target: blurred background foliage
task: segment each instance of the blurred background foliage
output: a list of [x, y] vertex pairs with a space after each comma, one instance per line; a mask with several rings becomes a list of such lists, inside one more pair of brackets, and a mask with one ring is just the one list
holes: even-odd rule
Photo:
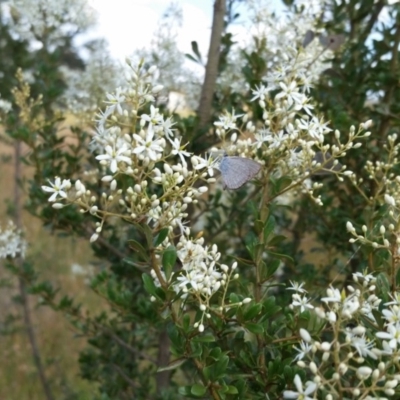
[[[71, 207], [56, 211], [48, 205], [46, 196], [40, 188], [48, 179], [59, 176], [75, 179], [96, 167], [97, 162], [87, 149], [93, 127], [93, 111], [104, 106], [105, 93], [118, 86], [122, 71], [102, 51], [102, 42], [85, 43], [88, 56], [83, 58], [73, 39], [89, 26], [83, 26], [67, 31], [60, 26], [53, 26], [57, 36], [48, 31], [31, 38], [20, 35], [15, 30], [23, 9], [15, 9], [6, 16], [0, 7], [0, 28], [1, 42], [0, 77], [1, 99], [13, 102], [12, 88], [21, 86], [16, 77], [19, 67], [30, 85], [32, 98], [43, 97], [42, 105], [32, 108], [28, 120], [32, 121], [43, 112], [46, 118], [32, 131], [32, 124], [20, 119], [19, 108], [15, 105], [3, 119], [2, 135], [0, 188], [2, 219], [13, 218], [15, 211], [11, 199], [13, 170], [11, 144], [15, 141], [24, 142], [24, 177], [20, 184], [24, 191], [25, 209], [23, 218], [30, 247], [26, 263], [19, 268], [1, 268], [1, 297], [2, 311], [0, 326], [3, 367], [0, 376], [0, 399], [44, 399], [25, 337], [13, 276], [23, 277], [31, 294], [31, 311], [47, 378], [55, 399], [178, 399], [177, 386], [193, 383], [196, 369], [189, 363], [178, 369], [156, 373], [157, 365], [167, 365], [170, 351], [179, 355], [180, 334], [163, 319], [149, 301], [149, 293], [143, 288], [142, 271], [125, 261], [138, 262], [138, 255], [127, 247], [127, 239], [143, 240], [135, 227], [125, 227], [118, 221], [108, 224], [103, 238], [89, 246], [88, 239], [93, 231], [94, 220]], [[350, 170], [365, 176], [364, 185], [372, 196], [376, 189], [364, 169], [366, 153], [371, 162], [385, 157], [384, 140], [388, 134], [398, 131], [400, 118], [399, 64], [400, 16], [398, 4], [388, 5], [387, 1], [327, 0], [321, 17], [314, 26], [328, 35], [342, 35], [343, 43], [334, 53], [332, 63], [321, 76], [318, 85], [311, 90], [318, 109], [335, 128], [345, 133], [351, 126], [372, 118], [374, 125], [371, 136], [361, 151], [349, 152], [343, 161]], [[330, 182], [323, 187], [323, 209], [299, 193], [288, 205], [276, 205], [273, 210], [275, 231], [288, 237], [275, 243], [276, 254], [270, 258], [271, 292], [275, 297], [269, 308], [288, 305], [289, 294], [280, 285], [294, 279], [324, 290], [332, 279], [343, 286], [351, 272], [360, 271], [366, 266], [367, 252], [348, 243], [344, 224], [349, 220], [374, 228], [374, 220], [380, 217], [350, 183], [324, 176], [315, 178]], [[235, 7], [240, 1], [229, 0], [221, 44], [217, 84], [214, 89], [210, 121], [216, 121], [224, 110], [261, 115], [259, 104], [250, 101], [252, 88], [261, 81], [274, 60], [266, 41], [255, 35], [247, 48], [240, 48], [228, 28], [236, 19]], [[189, 151], [202, 155], [218, 140], [210, 126], [199, 129], [196, 108], [202, 82], [182, 65], [185, 57], [176, 47], [173, 26], [180, 19], [178, 7], [172, 6], [168, 11], [150, 49], [138, 52], [137, 59], [144, 58], [149, 65], [159, 65], [166, 95], [174, 91], [184, 93], [188, 107], [184, 112], [169, 111], [165, 100], [157, 104], [164, 113], [172, 112]], [[247, 250], [253, 234], [254, 207], [251, 200], [258, 188], [245, 188], [227, 194], [231, 197], [229, 204], [219, 190], [210, 192], [197, 208], [190, 211], [197, 230], [202, 231], [206, 241], [216, 243], [227, 261], [237, 245], [235, 256], [244, 260], [248, 258]], [[238, 287], [246, 288], [252, 271], [243, 264]], [[292, 1], [285, 0], [286, 12], [295, 16], [305, 11]], [[370, 267], [379, 270], [385, 262], [375, 253], [369, 253]], [[192, 43], [193, 53], [187, 57], [203, 65], [196, 43]], [[278, 365], [270, 365], [272, 386], [275, 374], [283, 374]], [[285, 360], [287, 349], [282, 348], [279, 356], [271, 354], [271, 359]], [[270, 328], [272, 335], [284, 321], [277, 318]], [[87, 189], [99, 191], [98, 181], [93, 180]], [[291, 256], [291, 263], [278, 254]]]

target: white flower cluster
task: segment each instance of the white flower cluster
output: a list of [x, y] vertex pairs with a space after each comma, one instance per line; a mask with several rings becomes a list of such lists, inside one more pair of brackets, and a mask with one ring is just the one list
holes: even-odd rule
[[[308, 186], [304, 183], [312, 174], [333, 173], [342, 181], [344, 176], [351, 176], [352, 172], [336, 160], [344, 156], [348, 150], [362, 146], [357, 140], [369, 136], [370, 132], [366, 131], [371, 125], [371, 121], [361, 124], [358, 130], [351, 126], [347, 140], [342, 140], [340, 132], [332, 130], [323, 118], [315, 114], [311, 99], [308, 94], [312, 86], [326, 66], [325, 60], [331, 50], [323, 48], [322, 44], [316, 40], [305, 48], [288, 42], [278, 50], [278, 60], [263, 79], [263, 83], [259, 84], [253, 91], [252, 101], [257, 101], [263, 111], [262, 125], [257, 121], [252, 122], [252, 114], [236, 115], [234, 111], [225, 113], [215, 125], [217, 134], [222, 140], [222, 146], [229, 155], [235, 154], [254, 159], [266, 165], [269, 172], [279, 176], [285, 175], [292, 179], [293, 183], [289, 189], [303, 185], [303, 191], [311, 196], [317, 204], [322, 205], [321, 199], [314, 195], [314, 190], [320, 188], [320, 182]], [[334, 144], [325, 144], [325, 136], [333, 133]], [[245, 139], [238, 137], [238, 129]]]
[[[22, 39], [29, 40], [38, 40], [46, 38], [46, 40], [57, 40], [62, 36], [68, 34], [67, 30], [69, 29], [74, 33], [76, 29], [83, 30], [94, 24], [95, 18], [95, 14], [93, 9], [89, 7], [86, 0], [70, 0], [67, 2], [55, 0], [13, 0], [9, 2], [13, 10], [18, 16], [17, 22], [14, 26], [15, 31], [19, 34]], [[62, 23], [64, 29], [58, 29]]]
[[[218, 83], [223, 92], [229, 91], [246, 95], [249, 88], [243, 74], [243, 70], [248, 64], [249, 57], [254, 62], [253, 54], [265, 63], [264, 71], [272, 71], [287, 61], [287, 55], [286, 50], [288, 46], [297, 47], [301, 45], [307, 30], [315, 30], [315, 22], [324, 11], [324, 1], [319, 0], [295, 1], [292, 9], [296, 9], [295, 12], [287, 13], [275, 12], [274, 4], [268, 1], [246, 0], [246, 13], [248, 17], [243, 22], [243, 27], [248, 33], [237, 46], [233, 46], [228, 53], [228, 61], [222, 73], [218, 78]], [[318, 76], [325, 67], [320, 62], [310, 63], [309, 67], [313, 76]], [[320, 49], [313, 45], [308, 50], [313, 52], [316, 60], [320, 55]], [[243, 53], [248, 56], [243, 58]], [[235, 35], [233, 28], [231, 32]], [[228, 30], [232, 27], [228, 26]]]
[[[153, 81], [157, 71], [154, 66], [146, 70], [141, 62], [137, 67], [132, 67], [128, 77], [126, 88], [119, 87], [115, 93], [107, 94], [106, 109], [97, 115], [97, 132], [94, 136], [91, 145], [92, 150], [98, 154], [95, 158], [100, 163], [98, 172], [101, 183], [107, 187], [99, 196], [86, 188], [87, 184], [78, 179], [73, 183], [68, 179], [57, 177], [47, 186], [42, 186], [43, 190], [49, 194], [49, 201], [56, 210], [71, 204], [78, 205], [82, 213], [88, 212], [99, 219], [90, 241], [97, 240], [107, 219], [118, 217], [136, 224], [145, 223], [156, 232], [168, 228], [168, 235], [164, 242], [156, 248], [156, 265], [153, 265], [152, 275], [157, 285], [171, 285], [175, 291], [185, 297], [189, 294], [199, 303], [203, 314], [210, 308], [210, 299], [220, 289], [225, 290], [229, 280], [236, 278], [238, 274], [232, 274], [236, 267], [236, 262], [231, 268], [218, 262], [220, 255], [215, 245], [208, 246], [204, 244], [204, 239], [190, 239], [190, 229], [185, 226], [187, 222], [187, 208], [190, 203], [197, 203], [199, 198], [209, 189], [205, 184], [215, 182], [213, 171], [215, 160], [194, 155], [186, 150], [174, 128], [172, 119], [164, 117], [154, 105], [156, 95], [163, 88]], [[166, 282], [159, 255], [175, 242], [175, 237], [179, 237], [177, 248], [177, 257], [183, 265], [175, 281]], [[129, 178], [131, 185], [122, 185], [121, 180]], [[201, 321], [197, 326], [201, 330], [204, 326]], [[141, 111], [147, 105], [149, 112]], [[193, 168], [189, 170], [188, 158]]]
[[27, 242], [23, 239], [21, 233], [12, 221], [9, 221], [5, 228], [0, 227], [0, 259], [9, 257], [14, 258], [17, 256], [24, 258], [27, 246]]
[[[301, 338], [295, 359], [298, 366], [306, 371], [313, 378], [306, 383], [304, 389], [300, 376], [296, 375], [294, 382], [297, 391], [288, 390], [284, 392], [284, 398], [301, 398], [305, 399], [322, 398], [330, 400], [342, 398], [384, 399], [398, 394], [398, 385], [400, 381], [400, 371], [398, 364], [400, 353], [400, 304], [398, 294], [393, 295], [393, 301], [385, 304], [387, 308], [380, 310], [379, 306], [382, 300], [375, 295], [376, 278], [370, 274], [354, 273], [353, 278], [355, 285], [348, 285], [346, 289], [341, 291], [332, 287], [327, 290], [327, 296], [321, 299], [322, 305], [312, 309], [321, 324], [319, 340], [314, 340], [306, 329], [300, 329], [299, 333]], [[293, 284], [289, 289], [301, 294], [305, 292], [301, 285]], [[379, 320], [385, 321], [383, 331], [379, 330]], [[298, 306], [295, 298], [291, 306]]]
[[[150, 114], [140, 111], [146, 104], [155, 102], [155, 96], [163, 87], [153, 83], [156, 67], [145, 70], [141, 64], [136, 68], [131, 67], [131, 71], [126, 89], [118, 88], [115, 93], [107, 94], [106, 109], [97, 116], [97, 132], [94, 136], [91, 146], [93, 150], [100, 154], [95, 157], [100, 163], [101, 181], [110, 186], [107, 194], [105, 191], [99, 198], [89, 191], [81, 181], [77, 180], [74, 185], [68, 180], [57, 177], [49, 186], [43, 186], [43, 190], [51, 194], [49, 201], [53, 203], [53, 208], [61, 208], [68, 204], [75, 203], [80, 206], [82, 212], [89, 212], [101, 219], [91, 241], [97, 239], [106, 218], [111, 215], [119, 215], [125, 219], [142, 222], [144, 218], [153, 228], [160, 229], [167, 227], [172, 231], [177, 227], [183, 232], [188, 203], [196, 203], [198, 198], [208, 190], [207, 186], [193, 186], [196, 181], [213, 182], [212, 161], [203, 159], [186, 151], [181, 144], [181, 138], [176, 135], [171, 118], [165, 118], [154, 105], [150, 105]], [[123, 176], [129, 176], [135, 183], [123, 190], [118, 187], [118, 179]], [[195, 166], [194, 170], [189, 170], [187, 160], [190, 156]], [[155, 194], [154, 185], [163, 189], [160, 195]], [[133, 126], [137, 133], [128, 131], [126, 126]], [[178, 158], [177, 164], [170, 161], [174, 158]]]
[[368, 191], [363, 183], [365, 178], [359, 178], [354, 175], [350, 176], [350, 180], [361, 194], [367, 201], [370, 207], [384, 211], [378, 223], [370, 226], [364, 225], [360, 229], [356, 229], [349, 220], [346, 224], [347, 231], [353, 236], [349, 241], [352, 243], [366, 244], [376, 249], [385, 249], [391, 257], [398, 257], [400, 254], [400, 232], [398, 228], [400, 220], [400, 176], [394, 171], [398, 163], [398, 155], [400, 147], [400, 143], [396, 143], [398, 136], [396, 133], [388, 136], [387, 142], [384, 147], [388, 153], [385, 161], [377, 161], [374, 163], [367, 161], [365, 167], [368, 174], [368, 180], [373, 182], [375, 186], [373, 197]]
[[[200, 306], [202, 313], [200, 320], [194, 324], [202, 332], [204, 329], [203, 319], [211, 317], [210, 310], [221, 311], [225, 308], [230, 308], [248, 303], [252, 300], [247, 298], [240, 302], [235, 304], [229, 303], [225, 304], [225, 294], [230, 281], [238, 279], [240, 275], [236, 272], [237, 268], [237, 262], [234, 262], [231, 267], [225, 264], [220, 263], [219, 260], [221, 255], [216, 245], [208, 246], [205, 243], [204, 238], [190, 238], [190, 230], [186, 228], [177, 245], [177, 256], [182, 266], [175, 280], [171, 275], [170, 282], [175, 293], [181, 293], [182, 298], [187, 299], [189, 294]], [[220, 289], [223, 290], [223, 296], [219, 306], [212, 305], [211, 299]], [[156, 249], [161, 252], [170, 246], [168, 238]], [[157, 286], [161, 286], [154, 269], [151, 274]], [[164, 273], [162, 278], [166, 279]]]
[[0, 109], [3, 113], [7, 114], [12, 108], [12, 104], [6, 100], [2, 99], [0, 99]]

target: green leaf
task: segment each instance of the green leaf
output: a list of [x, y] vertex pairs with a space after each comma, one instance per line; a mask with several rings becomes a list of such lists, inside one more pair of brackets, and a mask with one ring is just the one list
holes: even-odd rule
[[268, 241], [268, 245], [271, 246], [275, 246], [279, 245], [279, 244], [287, 239], [287, 237], [283, 235], [275, 235]]
[[167, 280], [169, 280], [170, 277], [174, 266], [176, 262], [177, 256], [176, 248], [174, 246], [170, 246], [164, 251], [162, 259], [162, 263]]
[[201, 397], [205, 395], [207, 391], [206, 387], [200, 384], [193, 384], [191, 388], [191, 394], [196, 396]]
[[261, 277], [262, 281], [266, 281], [267, 280], [274, 274], [281, 264], [281, 262], [279, 259], [275, 259], [275, 260], [268, 261], [268, 262], [262, 265], [262, 270]]
[[235, 293], [230, 293], [229, 298], [231, 304], [234, 304], [240, 302], [240, 300], [237, 294]]
[[238, 257], [234, 257], [235, 260], [239, 263], [244, 264], [250, 266], [254, 266], [254, 262], [251, 260], [246, 259]]
[[212, 377], [214, 381], [215, 381], [222, 378], [226, 375], [227, 368], [229, 363], [229, 357], [225, 355], [224, 355], [219, 358], [219, 360], [215, 363], [214, 368], [214, 374]]
[[175, 346], [175, 350], [183, 351], [184, 345], [184, 339], [180, 333], [179, 332], [177, 328], [174, 324], [171, 323], [167, 325], [167, 332], [172, 344], [174, 348]]
[[146, 242], [148, 247], [150, 248], [152, 245], [153, 237], [153, 233], [150, 227], [146, 224], [142, 224], [141, 223], [140, 228], [144, 234], [146, 238]]
[[259, 234], [263, 229], [264, 225], [262, 221], [261, 220], [257, 220], [255, 221], [254, 222], [254, 229], [257, 234]]
[[158, 372], [166, 371], [175, 369], [179, 367], [187, 361], [187, 359], [185, 358], [180, 358], [170, 362], [167, 366], [158, 368], [157, 371]]
[[178, 393], [183, 396], [189, 397], [191, 394], [191, 387], [189, 386], [182, 386], [178, 388]]
[[273, 182], [272, 180], [274, 192], [275, 195], [278, 195], [292, 183], [292, 181], [289, 177], [285, 176], [282, 176], [275, 181]]
[[166, 299], [166, 294], [162, 288], [160, 287], [156, 287], [156, 292], [155, 290], [156, 296], [156, 297], [160, 299], [161, 301], [165, 301]]
[[122, 259], [122, 262], [132, 266], [141, 271], [145, 271], [148, 266], [148, 264], [144, 263], [137, 262], [137, 261], [131, 258], [127, 257], [126, 257]]
[[257, 236], [253, 235], [255, 234], [251, 232], [245, 236], [245, 239], [246, 247], [250, 256], [252, 260], [255, 260], [256, 258], [256, 247], [258, 244], [258, 240]]
[[186, 53], [185, 56], [186, 58], [190, 59], [190, 60], [195, 62], [198, 63], [198, 60], [190, 54]]
[[196, 41], [192, 41], [191, 44], [192, 49], [193, 53], [197, 56], [197, 59], [200, 63], [202, 60], [202, 59], [201, 55], [199, 51], [198, 45]]
[[376, 285], [383, 300], [386, 302], [388, 301], [388, 293], [390, 293], [390, 284], [389, 282], [386, 274], [382, 272], [377, 275], [377, 278]]
[[230, 385], [228, 387], [227, 385], [225, 392], [226, 394], [230, 394], [235, 395], [239, 393], [238, 389], [234, 386]]
[[219, 360], [220, 356], [221, 358], [222, 351], [220, 347], [214, 347], [210, 352], [208, 356], [209, 357], [213, 359], [215, 361]]
[[276, 303], [275, 297], [272, 296], [268, 298], [263, 302], [263, 313], [260, 322], [268, 321], [271, 317], [281, 311], [281, 307], [277, 306]]
[[202, 372], [204, 377], [207, 381], [210, 381], [213, 376], [213, 365], [209, 366], [204, 367]]
[[142, 273], [142, 278], [144, 285], [145, 290], [151, 295], [156, 296], [156, 287], [153, 280], [150, 275], [144, 273], [143, 275]]
[[244, 323], [244, 327], [249, 331], [252, 333], [257, 334], [261, 334], [264, 332], [264, 328], [261, 324], [257, 323], [253, 323], [249, 322], [245, 324]]
[[271, 234], [274, 231], [275, 227], [275, 219], [271, 214], [265, 224], [263, 233], [264, 243], [268, 243], [268, 239]]
[[153, 246], [156, 247], [160, 245], [167, 237], [169, 232], [169, 229], [167, 228], [165, 228], [161, 230], [160, 231], [156, 237], [154, 238], [153, 242]]
[[183, 317], [183, 321], [182, 326], [183, 330], [185, 333], [189, 332], [191, 326], [190, 323], [190, 316], [189, 314], [185, 314]]
[[293, 258], [285, 254], [277, 253], [273, 252], [269, 250], [267, 250], [267, 253], [271, 256], [275, 257], [279, 259], [285, 263], [286, 263], [290, 265], [294, 265], [294, 262]]
[[201, 342], [206, 343], [215, 342], [216, 340], [214, 336], [210, 334], [205, 334], [207, 335], [200, 335], [193, 338], [192, 341], [197, 342]]
[[252, 305], [248, 307], [244, 313], [244, 320], [251, 320], [257, 316], [258, 315], [259, 315], [262, 310], [262, 304], [252, 304]]
[[147, 261], [149, 260], [149, 252], [145, 250], [145, 248], [138, 242], [134, 240], [128, 240], [128, 245], [134, 250], [138, 253], [141, 258]]
[[198, 342], [191, 341], [190, 344], [191, 348], [190, 357], [193, 358], [201, 357], [201, 356], [203, 352], [203, 346]]

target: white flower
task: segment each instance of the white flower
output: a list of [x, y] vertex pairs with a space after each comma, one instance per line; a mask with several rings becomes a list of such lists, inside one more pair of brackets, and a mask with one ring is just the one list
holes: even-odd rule
[[49, 182], [51, 186], [52, 187], [46, 186], [42, 186], [42, 190], [49, 193], [53, 193], [47, 201], [52, 202], [56, 201], [57, 197], [59, 196], [64, 199], [67, 198], [67, 191], [71, 188], [71, 184], [70, 180], [68, 180], [64, 179], [61, 183], [61, 178], [57, 177], [55, 179], [54, 185], [50, 180]]
[[345, 298], [343, 302], [342, 311], [342, 315], [346, 318], [350, 318], [360, 307], [358, 296], [354, 295]]
[[290, 169], [296, 168], [302, 165], [304, 161], [303, 156], [302, 158], [303, 152], [301, 151], [296, 150], [298, 149], [290, 149], [288, 155], [287, 164]]
[[146, 114], [142, 114], [141, 117], [141, 125], [144, 126], [146, 121], [147, 122], [155, 127], [163, 122], [163, 116], [159, 113], [159, 109], [154, 107], [152, 104], [150, 107], [150, 115]]
[[135, 154], [138, 154], [142, 157], [140, 158], [149, 157], [151, 160], [156, 161], [160, 158], [161, 154], [158, 154], [163, 152], [165, 144], [165, 140], [162, 138], [158, 139], [154, 139], [154, 130], [152, 125], [150, 124], [148, 128], [144, 140], [139, 134], [133, 134], [133, 136], [136, 141], [138, 146], [134, 148], [132, 152]]
[[225, 115], [219, 117], [220, 121], [216, 122], [214, 122], [214, 126], [221, 127], [226, 130], [231, 129], [235, 129], [236, 127], [236, 121], [239, 117], [243, 116], [243, 114], [237, 115], [236, 116], [233, 110], [232, 114], [228, 113], [227, 111]]
[[183, 166], [186, 167], [187, 167], [187, 163], [184, 157], [190, 157], [191, 155], [191, 153], [183, 150], [184, 146], [181, 147], [181, 139], [179, 139], [175, 138], [172, 142], [171, 140], [172, 149], [173, 148], [171, 152], [172, 155], [178, 155], [180, 158]]
[[208, 174], [211, 178], [214, 174], [214, 169], [218, 163], [218, 159], [213, 159], [211, 155], [207, 157], [209, 158], [202, 158], [198, 156], [192, 156], [191, 161], [192, 161], [193, 169], [198, 170], [206, 168]]
[[296, 80], [292, 80], [288, 85], [282, 82], [279, 83], [279, 87], [283, 90], [275, 96], [275, 101], [280, 99], [282, 98], [286, 98], [288, 103], [288, 105], [290, 108], [293, 104], [301, 107], [305, 97], [303, 93], [299, 93], [297, 86]]
[[395, 305], [389, 309], [384, 309], [383, 308], [382, 313], [388, 324], [395, 324], [400, 322], [400, 307], [396, 305]]
[[271, 149], [279, 149], [289, 138], [289, 137], [284, 131], [283, 129], [276, 134], [274, 134], [266, 135], [264, 141], [270, 142], [269, 147]]
[[308, 103], [309, 99], [308, 98], [304, 96], [302, 103], [302, 108], [310, 117], [314, 116], [312, 114], [312, 109], [313, 111], [314, 107], [312, 104]]
[[373, 341], [370, 341], [365, 338], [365, 335], [358, 336], [356, 335], [350, 335], [350, 342], [352, 346], [356, 349], [358, 353], [361, 357], [365, 357], [368, 356], [374, 359], [378, 359], [377, 358], [376, 354], [370, 349], [373, 349], [374, 343]]
[[303, 290], [304, 282], [301, 283], [290, 281], [291, 287], [286, 288], [286, 290], [292, 290], [299, 293], [307, 293], [307, 292], [304, 288]]
[[398, 344], [400, 343], [400, 324], [398, 323], [396, 324], [392, 324], [387, 326], [387, 332], [377, 332], [376, 335], [378, 338], [385, 339], [389, 340], [389, 347], [393, 349], [396, 349]]
[[287, 399], [311, 400], [315, 398], [308, 396], [315, 392], [316, 388], [317, 390], [317, 385], [313, 382], [308, 382], [304, 391], [303, 388], [302, 382], [300, 376], [296, 374], [294, 381], [295, 387], [296, 385], [297, 392], [291, 391], [284, 391], [283, 393], [283, 397]]
[[172, 129], [172, 126], [176, 124], [173, 122], [171, 117], [168, 118], [160, 122], [159, 125], [162, 129], [166, 138], [171, 141], [172, 137], [174, 137], [174, 129]]
[[177, 253], [178, 257], [182, 263], [181, 275], [177, 277], [177, 282], [174, 287], [176, 292], [192, 293], [198, 296], [209, 298], [223, 285], [224, 275], [217, 267], [216, 263], [220, 257], [216, 244], [211, 247], [203, 246], [204, 241], [202, 238], [193, 240], [186, 238], [183, 234], [177, 246]]
[[96, 156], [97, 161], [98, 159], [102, 164], [109, 165], [111, 173], [114, 173], [118, 171], [118, 163], [123, 162], [131, 166], [132, 160], [128, 155], [130, 154], [130, 150], [127, 143], [124, 143], [118, 147], [109, 145], [105, 146], [105, 154], [100, 155]]
[[372, 282], [372, 283], [376, 281], [376, 278], [371, 274], [367, 274], [365, 270], [363, 273], [359, 272], [353, 273], [353, 280], [356, 282], [368, 282], [366, 283]]
[[106, 93], [106, 98], [107, 96], [108, 101], [105, 101], [106, 104], [108, 104], [107, 111], [107, 113], [113, 113], [116, 109], [121, 116], [123, 112], [121, 104], [125, 101], [125, 97], [122, 93], [122, 88], [118, 87], [115, 94]]
[[400, 293], [396, 292], [394, 293], [389, 293], [389, 296], [393, 299], [391, 300], [393, 301], [389, 302], [383, 304], [387, 306], [391, 305], [395, 305], [400, 306]]
[[268, 96], [269, 89], [263, 85], [261, 84], [258, 88], [256, 85], [256, 88], [252, 90], [253, 97], [252, 97], [250, 101], [253, 101], [257, 99], [264, 101]]
[[300, 79], [302, 86], [301, 90], [306, 93], [309, 93], [312, 87], [313, 87], [312, 80], [313, 79], [311, 76], [307, 76], [305, 72], [306, 71], [299, 71], [298, 75]]
[[311, 351], [312, 347], [312, 346], [307, 343], [303, 341], [301, 341], [300, 344], [300, 348], [294, 347], [294, 349], [299, 353], [295, 356], [294, 361], [302, 360], [305, 356], [307, 354]]
[[310, 119], [300, 119], [298, 124], [298, 128], [306, 130], [311, 139], [317, 140], [321, 143], [325, 142], [324, 141], [324, 135], [332, 131], [333, 130], [327, 127], [328, 123], [324, 123], [314, 116]]
[[6, 100], [0, 99], [0, 108], [4, 113], [8, 113], [12, 108], [12, 104]]
[[271, 131], [269, 129], [265, 128], [264, 128], [257, 131], [254, 136], [255, 136], [254, 146], [258, 149], [262, 147], [264, 143], [269, 141], [272, 135]]
[[[393, 354], [394, 350], [395, 349], [391, 348], [389, 342], [388, 342], [384, 340], [382, 342], [382, 349], [379, 349], [375, 348], [374, 351], [380, 356], [384, 355], [388, 355], [390, 356]], [[398, 361], [398, 356], [397, 359]]]
[[0, 259], [3, 258], [10, 257], [14, 258], [17, 254], [24, 258], [27, 246], [27, 242], [23, 239], [21, 231], [17, 229], [16, 225], [11, 221], [10, 221], [4, 230], [0, 225]]
[[300, 295], [298, 294], [293, 294], [292, 299], [292, 305], [296, 307], [300, 307], [300, 312], [304, 312], [307, 309], [313, 309], [314, 307], [313, 305], [309, 304], [310, 298], [309, 300], [306, 296], [300, 297]]
[[339, 290], [334, 288], [331, 285], [327, 290], [328, 297], [321, 298], [321, 301], [328, 303], [332, 302], [335, 303], [339, 303], [342, 301], [341, 294]]

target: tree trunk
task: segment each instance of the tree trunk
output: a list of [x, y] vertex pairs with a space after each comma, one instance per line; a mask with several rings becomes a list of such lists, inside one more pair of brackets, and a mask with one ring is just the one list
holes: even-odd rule
[[199, 128], [201, 129], [205, 127], [209, 122], [211, 114], [211, 109], [212, 103], [218, 71], [218, 67], [220, 55], [221, 38], [224, 28], [224, 19], [226, 11], [226, 0], [215, 0], [214, 5], [213, 21], [207, 62], [206, 66], [204, 82], [202, 88], [200, 102], [198, 110], [199, 118]]
[[[163, 367], [167, 366], [170, 360], [170, 341], [165, 327], [160, 333], [159, 338], [159, 347], [157, 361], [158, 367]], [[171, 371], [168, 370], [157, 373], [156, 377], [157, 393], [160, 394], [162, 393], [162, 390], [168, 387], [170, 382], [170, 372]]]

